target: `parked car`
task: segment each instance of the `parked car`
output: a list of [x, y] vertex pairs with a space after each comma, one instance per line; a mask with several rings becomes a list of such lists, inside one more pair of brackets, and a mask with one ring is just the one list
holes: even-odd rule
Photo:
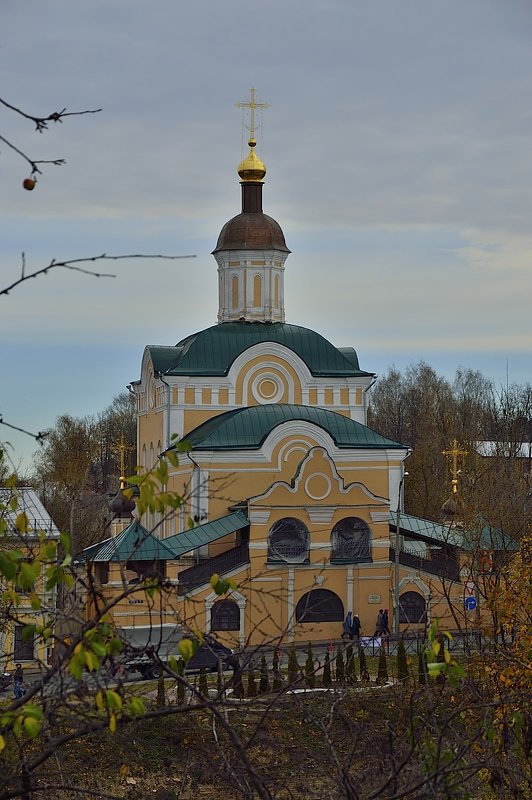
[[[125, 652], [114, 663], [114, 671], [139, 672], [145, 679], [155, 679], [161, 676], [164, 671], [163, 665], [167, 663], [171, 656], [179, 659], [179, 642], [189, 635], [178, 627], [172, 630], [163, 630], [157, 629], [155, 637], [154, 631], [131, 630], [127, 632]], [[203, 667], [208, 671], [217, 671], [220, 663], [223, 669], [228, 669], [228, 658], [233, 656], [233, 651], [221, 643], [209, 633], [202, 637], [193, 656], [186, 664], [185, 672], [189, 674], [199, 672]]]
[[220, 662], [223, 670], [227, 669], [229, 665], [228, 662], [234, 651], [216, 640], [210, 633], [203, 636], [203, 644], [200, 644], [192, 657], [187, 663], [185, 670], [186, 673], [199, 672], [203, 666], [208, 671], [217, 671]]
[[12, 678], [11, 674], [7, 672], [2, 672], [0, 675], [0, 691], [4, 691], [10, 686]]

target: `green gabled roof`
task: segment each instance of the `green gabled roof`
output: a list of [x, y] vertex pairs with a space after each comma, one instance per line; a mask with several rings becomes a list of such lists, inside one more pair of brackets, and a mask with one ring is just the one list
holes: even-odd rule
[[166, 543], [160, 540], [135, 520], [126, 528], [117, 535], [83, 550], [84, 560], [99, 562], [115, 562], [138, 561], [170, 560], [175, 557], [171, 549], [167, 547]]
[[167, 375], [226, 376], [232, 364], [239, 355], [254, 345], [265, 342], [273, 342], [284, 346], [300, 356], [313, 376], [334, 377], [370, 376], [374, 374], [360, 370], [356, 352], [351, 348], [339, 349], [319, 334], [307, 328], [285, 323], [229, 322], [216, 325], [185, 338], [174, 347], [147, 346], [155, 371]]
[[[464, 543], [464, 532], [460, 529], [442, 525], [435, 522], [410, 515], [400, 511], [399, 519], [399, 523], [401, 531], [405, 531], [433, 541], [454, 546], [463, 547]], [[397, 515], [395, 511], [390, 514], [390, 523], [394, 531], [397, 526]]]
[[238, 511], [188, 530], [169, 537], [164, 540], [165, 545], [171, 549], [175, 558], [179, 557], [190, 551], [214, 541], [243, 528], [250, 524], [248, 519], [244, 512]]
[[404, 445], [385, 438], [369, 428], [345, 416], [319, 407], [288, 404], [267, 404], [232, 410], [214, 417], [182, 437], [195, 450], [258, 450], [272, 430], [278, 426], [291, 421], [302, 421], [311, 423], [323, 429], [330, 435], [337, 446], [341, 448], [404, 448]]
[[[473, 550], [477, 549], [490, 550], [506, 550], [511, 551], [517, 549], [518, 545], [512, 538], [495, 529], [491, 528], [483, 523], [481, 529], [468, 531], [458, 527], [446, 526], [401, 512], [399, 520], [400, 529], [430, 540], [459, 547], [464, 550]], [[390, 523], [395, 532], [397, 524], [397, 517], [395, 513], [390, 514]]]

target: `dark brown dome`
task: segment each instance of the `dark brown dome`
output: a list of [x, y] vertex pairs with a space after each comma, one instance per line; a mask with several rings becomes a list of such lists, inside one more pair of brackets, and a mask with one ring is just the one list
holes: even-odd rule
[[116, 496], [109, 502], [109, 509], [115, 517], [131, 517], [135, 508], [135, 504], [134, 500], [125, 496], [120, 489]]
[[214, 253], [225, 250], [239, 250], [243, 249], [256, 250], [266, 250], [275, 249], [289, 253], [281, 227], [274, 219], [261, 212], [242, 212], [226, 223], [220, 233]]

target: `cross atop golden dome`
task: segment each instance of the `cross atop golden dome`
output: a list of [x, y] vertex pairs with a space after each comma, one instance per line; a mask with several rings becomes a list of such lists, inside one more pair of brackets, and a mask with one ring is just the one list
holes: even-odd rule
[[242, 160], [237, 170], [240, 177], [243, 182], [261, 182], [265, 176], [266, 172], [266, 167], [262, 161], [256, 154], [254, 150], [257, 144], [255, 136], [256, 127], [255, 122], [255, 109], [262, 110], [270, 106], [266, 103], [257, 103], [255, 99], [255, 88], [250, 88], [250, 99], [243, 101], [236, 102], [237, 107], [243, 109], [249, 109], [249, 118], [250, 124], [245, 126], [249, 131], [249, 137], [248, 144], [250, 148], [249, 154]]

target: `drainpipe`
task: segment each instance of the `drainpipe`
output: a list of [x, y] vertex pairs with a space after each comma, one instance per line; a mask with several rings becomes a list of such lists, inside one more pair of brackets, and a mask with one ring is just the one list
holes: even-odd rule
[[394, 633], [400, 634], [400, 551], [402, 548], [402, 538], [400, 534], [400, 521], [402, 501], [402, 489], [405, 478], [410, 474], [405, 471], [401, 478], [398, 489], [398, 497], [395, 522], [396, 528], [394, 547]]
[[373, 379], [367, 388], [363, 390], [364, 400], [364, 424], [367, 424], [367, 395], [375, 384], [377, 381], [379, 375], [375, 374]]
[[171, 443], [170, 424], [171, 397], [171, 387], [165, 379], [162, 373], [158, 372], [156, 375], [163, 383], [167, 387], [166, 418], [166, 450], [170, 447]]

